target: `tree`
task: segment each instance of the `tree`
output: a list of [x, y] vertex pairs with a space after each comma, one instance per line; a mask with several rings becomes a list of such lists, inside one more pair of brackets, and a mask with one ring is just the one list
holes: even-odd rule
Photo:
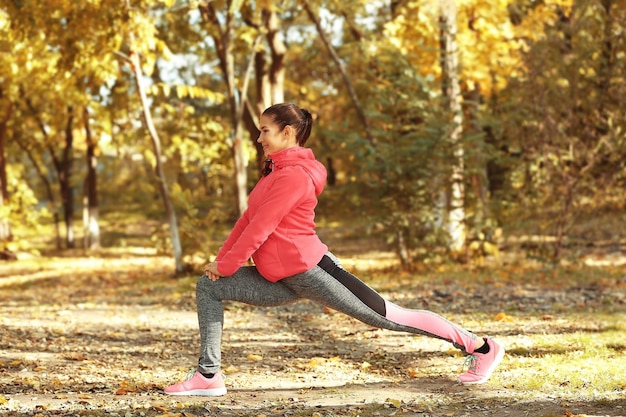
[[625, 9], [610, 1], [592, 1], [588, 2], [575, 2], [569, 7], [558, 4], [546, 4], [530, 10], [523, 18], [529, 20], [541, 18], [546, 23], [543, 35], [528, 43], [524, 71], [513, 78], [506, 92], [507, 104], [515, 108], [516, 114], [503, 119], [503, 140], [508, 140], [510, 146], [519, 149], [520, 157], [510, 173], [510, 181], [515, 193], [511, 199], [519, 204], [509, 215], [521, 221], [529, 222], [533, 231], [542, 236], [550, 235], [539, 250], [546, 259], [557, 260], [561, 257], [567, 238], [577, 225], [578, 219], [585, 215], [614, 207], [616, 199], [620, 198], [625, 172], [623, 163], [626, 152], [623, 82], [626, 67], [619, 56], [624, 54], [624, 41], [617, 35], [626, 21]]
[[[214, 42], [227, 92], [226, 96], [229, 107], [231, 130], [230, 144], [233, 154], [235, 173], [234, 172], [237, 205], [239, 214], [243, 214], [247, 207], [247, 173], [248, 159], [245, 151], [243, 135], [243, 122], [242, 117], [244, 113], [247, 91], [243, 91], [238, 88], [235, 81], [235, 57], [233, 51], [233, 40], [235, 28], [235, 14], [241, 6], [241, 2], [227, 0], [225, 6], [223, 27], [218, 17], [218, 12], [213, 2], [207, 2], [198, 6], [204, 20], [210, 26], [209, 31]], [[246, 87], [249, 79], [249, 71], [245, 71], [244, 84]], [[254, 54], [258, 41], [254, 39], [252, 50]], [[254, 59], [250, 59], [248, 67], [252, 65]], [[253, 38], [259, 38], [257, 33]]]
[[376, 145], [376, 141], [371, 132], [369, 126], [369, 124], [352, 84], [350, 78], [346, 72], [340, 59], [328, 39], [318, 19], [312, 9], [307, 0], [300, 0], [309, 18], [314, 24], [320, 38], [328, 52], [328, 53], [335, 64], [337, 69], [340, 73], [361, 123], [362, 123], [365, 135], [372, 146]]
[[[250, 101], [246, 99], [246, 106], [244, 110], [244, 122], [257, 153], [257, 167], [259, 172], [263, 166], [264, 158], [262, 147], [256, 140], [259, 136], [258, 117], [265, 109], [273, 104], [285, 102], [285, 62], [287, 50], [282, 34], [280, 25], [281, 21], [276, 12], [277, 6], [272, 2], [263, 2], [260, 14], [260, 23], [251, 16], [243, 20], [261, 33], [266, 33], [266, 40], [269, 53], [262, 47], [257, 48], [254, 56], [255, 62], [254, 70], [256, 89], [255, 107], [250, 106]], [[267, 54], [270, 58], [268, 64]], [[252, 15], [253, 11], [247, 12]]]
[[86, 153], [86, 160], [87, 174], [84, 182], [83, 201], [83, 219], [84, 241], [84, 247], [88, 249], [99, 249], [101, 245], [100, 242], [100, 230], [98, 221], [99, 215], [97, 180], [97, 172], [96, 143], [93, 138], [89, 118], [89, 112], [87, 108], [83, 108], [83, 121], [87, 148]]
[[441, 22], [442, 26], [441, 33], [443, 77], [444, 93], [449, 103], [449, 107], [452, 117], [449, 138], [451, 144], [453, 155], [451, 162], [451, 169], [449, 207], [447, 218], [447, 228], [451, 241], [450, 249], [458, 254], [464, 248], [466, 237], [465, 212], [465, 192], [464, 151], [461, 139], [463, 128], [463, 115], [461, 105], [461, 92], [459, 82], [458, 57], [458, 46], [456, 40], [457, 31], [456, 26], [457, 14], [454, 0], [441, 0]]
[[[57, 173], [66, 227], [66, 244], [69, 248], [74, 246], [74, 173], [74, 151], [77, 143], [83, 136], [80, 131], [84, 121], [85, 136], [91, 136], [89, 120], [79, 117], [87, 108], [91, 99], [98, 94], [103, 83], [110, 75], [111, 59], [100, 55], [114, 39], [102, 36], [101, 28], [109, 31], [110, 22], [97, 5], [73, 4], [69, 2], [60, 2], [54, 6], [54, 13], [49, 13], [48, 4], [16, 3], [8, 9], [13, 39], [12, 46], [25, 71], [17, 77], [11, 77], [12, 88], [20, 93], [13, 96], [16, 109], [26, 109], [40, 135], [31, 135], [26, 133], [28, 129], [13, 129], [14, 140], [27, 155], [45, 185], [50, 203], [54, 204], [50, 184], [45, 171], [46, 161], [41, 159], [45, 149]], [[95, 195], [97, 191], [91, 190], [90, 209], [86, 213], [97, 214]], [[87, 182], [92, 189], [96, 187], [94, 171], [87, 170], [93, 181]], [[89, 220], [93, 231], [97, 226], [97, 217], [92, 216]], [[26, 115], [25, 111], [17, 111], [16, 116]], [[92, 148], [96, 144], [90, 143], [86, 148]], [[67, 111], [66, 117], [59, 116]]]
[[11, 117], [12, 103], [5, 99], [2, 87], [0, 84], [0, 213], [3, 213], [0, 217], [0, 242], [5, 242], [11, 239], [11, 230], [7, 215], [6, 215], [9, 197], [7, 183], [7, 168], [6, 151], [7, 125]]
[[139, 54], [143, 52], [149, 52], [147, 48], [143, 45], [139, 46], [135, 40], [137, 31], [143, 34], [144, 32], [151, 33], [151, 22], [143, 16], [130, 8], [130, 0], [127, 0], [126, 6], [129, 19], [132, 23], [128, 30], [129, 59], [137, 90], [143, 111], [143, 119], [150, 136], [154, 153], [155, 173], [158, 189], [164, 205], [168, 222], [175, 265], [175, 269], [176, 273], [183, 273], [182, 250], [178, 228], [178, 223], [175, 209], [170, 197], [167, 180], [164, 172], [162, 158], [162, 147], [161, 140], [154, 123], [152, 117], [145, 88], [143, 84], [143, 74]]
[[[75, 246], [73, 223], [74, 219], [74, 190], [72, 182], [73, 165], [74, 127], [74, 110], [72, 106], [67, 106], [66, 113], [56, 117], [55, 123], [61, 123], [65, 118], [65, 128], [59, 126], [60, 131], [50, 132], [48, 127], [44, 120], [46, 110], [42, 109], [44, 103], [34, 104], [28, 92], [22, 89], [24, 100], [32, 118], [34, 119], [41, 133], [42, 143], [38, 145], [43, 150], [47, 151], [55, 170], [60, 192], [61, 202], [63, 209], [63, 218], [65, 225], [65, 241], [67, 249]], [[61, 153], [57, 154], [57, 147], [61, 146]], [[24, 149], [29, 145], [21, 145]]]

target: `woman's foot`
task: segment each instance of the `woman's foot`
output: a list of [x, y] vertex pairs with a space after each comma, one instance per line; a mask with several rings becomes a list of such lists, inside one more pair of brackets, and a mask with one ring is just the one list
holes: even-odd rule
[[[486, 339], [485, 341], [489, 349], [487, 353], [482, 353], [475, 351], [465, 359], [468, 366], [468, 371], [458, 377], [458, 381], [466, 385], [473, 384], [481, 384], [486, 382], [490, 377], [498, 365], [502, 361], [505, 352], [504, 348], [492, 339]], [[485, 350], [482, 346], [479, 350]]]
[[196, 371], [189, 374], [188, 378], [183, 382], [169, 386], [164, 389], [165, 393], [171, 395], [178, 395], [182, 396], [186, 395], [193, 396], [224, 396], [227, 392], [224, 382], [224, 378], [221, 373], [217, 373], [211, 378], [205, 378], [200, 372]]

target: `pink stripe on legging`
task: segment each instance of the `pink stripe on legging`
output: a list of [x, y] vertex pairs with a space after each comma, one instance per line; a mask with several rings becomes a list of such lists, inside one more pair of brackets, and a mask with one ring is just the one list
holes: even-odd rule
[[386, 312], [386, 318], [399, 324], [416, 328], [440, 337], [447, 340], [464, 347], [466, 352], [471, 353], [475, 351], [477, 338], [474, 334], [454, 324], [448, 320], [430, 311], [424, 310], [415, 310], [405, 309], [385, 300]]

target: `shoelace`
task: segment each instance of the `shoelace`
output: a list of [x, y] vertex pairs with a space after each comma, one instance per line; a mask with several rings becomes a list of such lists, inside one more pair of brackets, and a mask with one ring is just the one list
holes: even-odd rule
[[463, 366], [468, 368], [468, 372], [470, 370], [475, 371], [476, 369], [476, 365], [478, 361], [478, 357], [474, 355], [469, 355], [467, 356], [466, 356], [464, 361]]
[[[188, 372], [185, 378], [186, 381], [192, 379], [195, 374], [197, 370], [196, 369], [192, 369], [192, 370]], [[222, 377], [225, 381], [226, 377], [222, 372]]]

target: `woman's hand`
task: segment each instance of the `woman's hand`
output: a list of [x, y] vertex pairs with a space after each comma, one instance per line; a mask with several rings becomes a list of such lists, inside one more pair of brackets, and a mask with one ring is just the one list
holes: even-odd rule
[[222, 277], [217, 268], [218, 267], [218, 263], [217, 261], [213, 261], [206, 265], [204, 271], [205, 274], [210, 280], [215, 281]]

